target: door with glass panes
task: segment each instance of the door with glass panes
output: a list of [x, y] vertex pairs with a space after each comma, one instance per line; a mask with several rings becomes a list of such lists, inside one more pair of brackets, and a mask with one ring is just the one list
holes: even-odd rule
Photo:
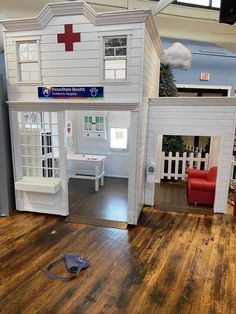
[[11, 115], [12, 119], [13, 158], [14, 162], [14, 175], [16, 198], [16, 204], [17, 210], [61, 215], [65, 216], [68, 215], [68, 195], [67, 172], [65, 137], [65, 116], [64, 112], [34, 112], [12, 111]]

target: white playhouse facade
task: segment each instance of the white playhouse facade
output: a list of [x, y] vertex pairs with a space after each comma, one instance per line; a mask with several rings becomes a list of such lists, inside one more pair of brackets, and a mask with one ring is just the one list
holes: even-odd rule
[[[14, 172], [17, 210], [63, 215], [69, 215], [68, 196], [68, 177], [94, 180], [96, 193], [104, 183], [104, 176], [128, 178], [128, 196], [127, 223], [136, 225], [143, 205], [154, 205], [155, 172], [147, 176], [146, 165], [151, 165], [150, 170], [158, 170], [160, 151], [161, 135], [205, 135], [215, 137], [211, 148], [212, 154], [211, 165], [218, 165], [217, 183], [214, 212], [225, 213], [235, 126], [235, 98], [218, 99], [202, 98], [158, 99], [160, 59], [163, 51], [151, 10], [122, 11], [102, 13], [97, 13], [83, 1], [50, 4], [46, 6], [36, 18], [3, 21], [5, 45], [5, 53], [8, 82], [8, 101], [11, 114]], [[82, 171], [76, 173], [71, 170], [71, 164], [82, 163]], [[112, 128], [119, 146], [111, 147]]]
[[[112, 12], [98, 14], [84, 2], [48, 4], [36, 18], [4, 21], [6, 63], [8, 82], [8, 97], [12, 120], [12, 131], [17, 209], [30, 211], [64, 215], [69, 215], [68, 200], [68, 159], [87, 157], [92, 164], [94, 155], [105, 156], [104, 170], [102, 162], [97, 165], [96, 179], [102, 179], [104, 171], [109, 176], [128, 177], [128, 223], [135, 225], [144, 203], [145, 161], [148, 104], [149, 97], [156, 97], [158, 93], [160, 58], [163, 52], [151, 10]], [[107, 131], [108, 125], [119, 128], [126, 128], [128, 132], [128, 146], [122, 151], [108, 152], [107, 147], [100, 149], [101, 144], [106, 144], [108, 136]], [[70, 151], [83, 156], [67, 156]], [[66, 133], [66, 125], [70, 134], [72, 129], [72, 137]]]

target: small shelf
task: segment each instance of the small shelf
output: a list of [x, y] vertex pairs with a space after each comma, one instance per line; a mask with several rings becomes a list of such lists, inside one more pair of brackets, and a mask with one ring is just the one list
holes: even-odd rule
[[15, 188], [17, 191], [34, 192], [39, 193], [54, 194], [58, 192], [61, 188], [61, 183], [60, 179], [55, 178], [51, 178], [31, 177], [24, 177], [18, 181], [15, 182]]

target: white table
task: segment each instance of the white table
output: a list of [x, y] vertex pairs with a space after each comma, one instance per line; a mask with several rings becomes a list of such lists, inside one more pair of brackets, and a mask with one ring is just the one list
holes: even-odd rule
[[78, 170], [74, 170], [75, 173], [73, 175], [69, 176], [73, 178], [83, 179], [94, 180], [95, 182], [95, 191], [99, 191], [99, 181], [101, 178], [101, 186], [105, 185], [104, 184], [104, 177], [105, 173], [104, 168], [104, 162], [106, 158], [106, 156], [96, 155], [86, 155], [82, 154], [68, 153], [67, 156], [67, 160], [70, 161], [77, 161], [94, 165], [94, 175], [90, 175], [76, 174]]

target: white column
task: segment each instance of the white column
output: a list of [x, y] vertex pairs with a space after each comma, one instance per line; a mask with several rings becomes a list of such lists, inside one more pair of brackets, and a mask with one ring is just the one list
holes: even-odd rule
[[218, 158], [220, 149], [220, 137], [214, 136], [212, 136], [211, 139], [210, 147], [209, 158], [209, 169], [214, 166], [217, 166], [218, 162]]
[[157, 140], [157, 151], [156, 168], [156, 182], [159, 183], [161, 182], [162, 164], [162, 149], [163, 135], [158, 135]]

